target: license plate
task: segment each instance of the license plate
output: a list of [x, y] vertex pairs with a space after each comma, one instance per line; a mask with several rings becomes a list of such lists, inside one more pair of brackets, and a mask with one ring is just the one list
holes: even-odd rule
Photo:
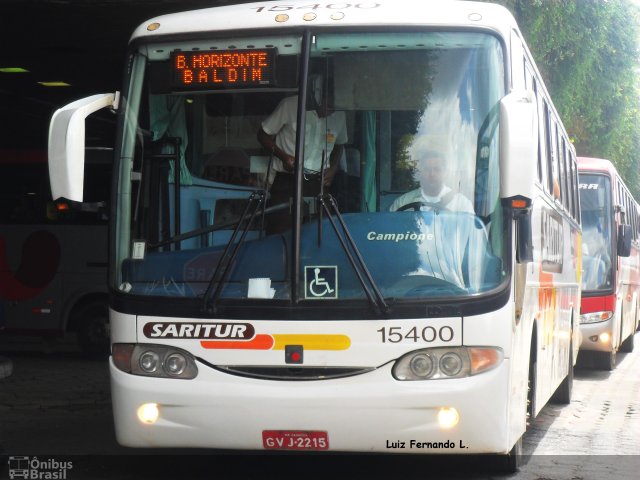
[[324, 431], [299, 431], [277, 430], [262, 431], [263, 445], [264, 449], [283, 450], [297, 450], [316, 451], [329, 449], [328, 434]]

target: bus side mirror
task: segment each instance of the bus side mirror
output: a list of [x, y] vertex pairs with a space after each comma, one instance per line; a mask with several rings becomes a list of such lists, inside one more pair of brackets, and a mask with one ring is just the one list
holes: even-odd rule
[[86, 117], [98, 110], [107, 107], [117, 109], [119, 93], [94, 95], [71, 103], [57, 110], [52, 117], [49, 130], [48, 155], [49, 171], [52, 194], [53, 199], [64, 198], [74, 201], [82, 202], [83, 198], [85, 142], [85, 121]]
[[617, 237], [617, 251], [619, 257], [629, 257], [631, 253], [631, 248], [632, 232], [631, 225], [624, 224], [618, 226]]
[[514, 90], [500, 101], [500, 143], [501, 197], [504, 205], [512, 211], [513, 217], [517, 223], [517, 249], [516, 254], [518, 263], [526, 263], [533, 261], [533, 247], [531, 217], [531, 206], [534, 196], [535, 180], [537, 173], [538, 145], [537, 109], [534, 92], [527, 90]]
[[535, 179], [537, 175], [538, 147], [538, 134], [537, 107], [533, 91], [515, 90], [503, 98], [500, 102], [500, 142], [501, 198], [506, 199], [521, 197], [530, 201], [534, 198]]

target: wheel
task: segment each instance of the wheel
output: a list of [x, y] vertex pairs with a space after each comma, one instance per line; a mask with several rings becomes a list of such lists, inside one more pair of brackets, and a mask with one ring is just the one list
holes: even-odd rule
[[[496, 465], [498, 470], [505, 473], [516, 473], [523, 464], [523, 434], [516, 442], [508, 454], [499, 455], [496, 459]], [[527, 398], [525, 411], [526, 431], [535, 417], [535, 395], [537, 362], [533, 361], [530, 364], [527, 391]]]
[[79, 345], [84, 354], [92, 358], [101, 359], [107, 358], [110, 353], [110, 332], [108, 308], [107, 304], [102, 302], [96, 301], [81, 308], [77, 313], [77, 337]]
[[516, 442], [510, 452], [506, 455], [505, 462], [505, 471], [508, 473], [516, 473], [519, 469], [522, 464], [523, 452], [523, 437], [521, 436]]
[[523, 458], [523, 437], [520, 437], [516, 442], [511, 450], [506, 454], [501, 454], [491, 458], [489, 461], [490, 468], [501, 474], [513, 474], [518, 472], [520, 468], [524, 463]]
[[615, 369], [617, 357], [617, 352], [614, 350], [610, 352], [594, 352], [595, 356], [594, 360], [597, 368], [602, 370], [611, 371]]
[[571, 340], [569, 348], [569, 356], [568, 371], [566, 376], [562, 382], [554, 393], [551, 399], [552, 402], [565, 405], [570, 404], [572, 395], [572, 388], [574, 375], [573, 374], [573, 363], [572, 344]]

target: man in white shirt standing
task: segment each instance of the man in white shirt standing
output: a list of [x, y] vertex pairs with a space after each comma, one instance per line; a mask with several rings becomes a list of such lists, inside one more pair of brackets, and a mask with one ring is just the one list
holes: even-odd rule
[[[343, 145], [348, 141], [345, 112], [330, 110], [322, 84], [322, 77], [318, 76], [311, 81], [312, 87], [309, 92], [314, 104], [312, 109], [306, 111], [305, 126], [304, 173], [303, 196], [317, 196], [320, 192], [320, 179], [324, 178], [324, 185], [329, 187], [338, 169], [343, 150]], [[283, 99], [269, 117], [264, 120], [258, 134], [259, 143], [273, 155], [271, 168], [276, 174], [271, 187], [271, 205], [287, 202], [293, 195], [294, 178], [292, 174], [294, 169], [295, 139], [296, 135], [298, 95]], [[281, 211], [281, 219], [275, 220], [276, 214], [272, 215], [271, 224], [289, 222], [289, 211]], [[323, 177], [321, 173], [323, 164], [325, 169]]]
[[[307, 174], [319, 174], [324, 154], [325, 156], [325, 184], [330, 184], [334, 174], [337, 169], [343, 146], [347, 139], [345, 116], [344, 112], [331, 112], [324, 106], [320, 105], [317, 109], [306, 112], [304, 169]], [[295, 139], [297, 124], [297, 110], [298, 96], [284, 98], [270, 116], [262, 122], [262, 127], [259, 133], [259, 141], [266, 148], [273, 153], [274, 161], [272, 168], [277, 172], [292, 173], [294, 164]]]
[[451, 188], [444, 184], [445, 167], [442, 155], [434, 151], [425, 151], [416, 165], [419, 178], [420, 187], [404, 194], [397, 198], [390, 207], [390, 211], [402, 210], [406, 208], [418, 210], [430, 210], [437, 206], [450, 211], [474, 213], [473, 205], [465, 196], [457, 192], [453, 192]]

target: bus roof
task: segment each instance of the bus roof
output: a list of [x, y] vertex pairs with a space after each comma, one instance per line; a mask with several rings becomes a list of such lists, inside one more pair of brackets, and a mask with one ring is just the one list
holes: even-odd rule
[[595, 171], [606, 172], [610, 174], [616, 174], [617, 170], [612, 162], [606, 159], [586, 157], [577, 157], [578, 167], [579, 171]]
[[506, 38], [512, 28], [517, 28], [514, 18], [507, 9], [499, 5], [476, 2], [453, 1], [393, 0], [362, 1], [351, 3], [324, 3], [313, 4], [307, 0], [290, 0], [284, 5], [280, 2], [249, 3], [216, 7], [182, 12], [160, 16], [150, 19], [139, 26], [131, 36], [131, 41], [159, 36], [200, 32], [316, 26], [324, 27], [351, 26], [415, 26], [487, 28], [496, 31]]

